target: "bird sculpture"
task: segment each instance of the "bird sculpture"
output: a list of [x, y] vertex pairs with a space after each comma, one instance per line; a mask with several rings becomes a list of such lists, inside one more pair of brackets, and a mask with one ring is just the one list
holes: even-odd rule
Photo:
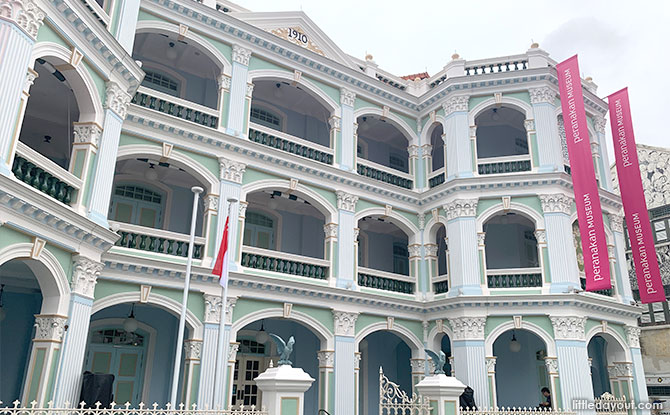
[[289, 337], [288, 342], [286, 342], [280, 337], [269, 332], [269, 336], [273, 339], [277, 348], [277, 351], [279, 354], [278, 366], [285, 365], [291, 366], [292, 362], [288, 359], [293, 351], [295, 340], [293, 336]]
[[440, 350], [438, 354], [428, 349], [424, 349], [426, 353], [432, 360], [435, 366], [434, 374], [445, 374], [443, 369], [446, 362], [446, 356], [444, 352]]

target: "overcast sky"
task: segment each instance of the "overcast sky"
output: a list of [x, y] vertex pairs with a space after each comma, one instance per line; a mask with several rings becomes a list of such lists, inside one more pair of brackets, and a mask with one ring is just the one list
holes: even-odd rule
[[[473, 0], [451, 1], [392, 1], [338, 0], [333, 2], [297, 0], [236, 0], [238, 4], [254, 11], [280, 11], [303, 10], [344, 52], [362, 59], [369, 52], [380, 67], [396, 75], [403, 75], [426, 71], [431, 75], [442, 69], [456, 50], [464, 59], [478, 59], [524, 53], [534, 39], [557, 62], [578, 53], [582, 76], [591, 76], [598, 86], [598, 95], [603, 97], [627, 86], [630, 94], [633, 120], [638, 143], [670, 147], [670, 134], [666, 125], [670, 119], [670, 88], [666, 79], [670, 72], [670, 0], [609, 1], [575, 0], [545, 1], [505, 1]], [[614, 162], [610, 137], [608, 143], [610, 162]]]

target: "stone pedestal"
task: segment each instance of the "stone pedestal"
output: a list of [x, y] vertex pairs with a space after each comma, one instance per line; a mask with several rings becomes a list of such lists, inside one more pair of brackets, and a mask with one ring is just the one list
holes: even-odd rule
[[459, 398], [466, 386], [454, 377], [449, 377], [444, 374], [437, 374], [424, 378], [421, 382], [416, 385], [415, 389], [420, 395], [429, 399], [432, 410], [431, 415], [458, 415], [460, 411], [459, 406]]
[[271, 367], [261, 374], [255, 380], [256, 384], [263, 394], [263, 402], [269, 414], [278, 415], [303, 415], [304, 409], [304, 394], [310, 387], [315, 380], [300, 368], [294, 368], [288, 365], [282, 365], [278, 367]]

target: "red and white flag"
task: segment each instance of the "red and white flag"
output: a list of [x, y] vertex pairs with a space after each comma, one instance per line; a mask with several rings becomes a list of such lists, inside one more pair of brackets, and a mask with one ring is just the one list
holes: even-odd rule
[[222, 238], [221, 243], [212, 273], [214, 275], [218, 275], [220, 285], [225, 288], [227, 286], [228, 278], [228, 257], [229, 259], [228, 244], [229, 220], [227, 217]]

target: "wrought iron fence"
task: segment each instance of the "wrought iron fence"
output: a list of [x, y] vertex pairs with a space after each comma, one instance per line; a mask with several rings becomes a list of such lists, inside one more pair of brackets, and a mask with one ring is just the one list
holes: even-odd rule
[[410, 399], [407, 393], [401, 390], [398, 385], [392, 382], [384, 375], [380, 366], [379, 378], [380, 392], [380, 401], [379, 403], [380, 415], [430, 415], [431, 411], [430, 400], [426, 397], [418, 396], [413, 393]]
[[169, 402], [164, 408], [155, 403], [149, 406], [142, 403], [133, 408], [129, 402], [122, 405], [112, 403], [107, 407], [102, 407], [101, 403], [97, 402], [91, 407], [84, 402], [75, 407], [71, 407], [68, 401], [61, 407], [57, 407], [50, 401], [46, 407], [37, 405], [36, 401], [31, 402], [28, 406], [23, 405], [18, 400], [13, 402], [11, 406], [4, 406], [0, 400], [0, 415], [269, 415], [265, 407], [259, 409], [255, 406], [241, 406], [237, 408], [228, 407], [228, 409], [211, 408], [198, 408], [196, 404], [189, 406], [182, 404], [173, 408]]
[[461, 415], [575, 415], [576, 412], [559, 409], [548, 409], [537, 407], [495, 407], [493, 408], [482, 408], [478, 409], [464, 408], [460, 410]]

